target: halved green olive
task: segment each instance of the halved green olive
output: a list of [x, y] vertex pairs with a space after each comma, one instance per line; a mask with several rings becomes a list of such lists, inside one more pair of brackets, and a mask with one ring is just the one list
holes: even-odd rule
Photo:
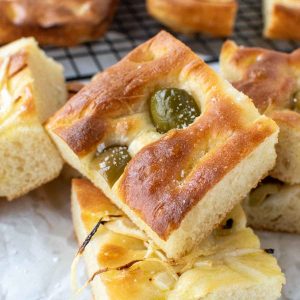
[[266, 184], [262, 184], [252, 191], [251, 192], [249, 196], [249, 205], [252, 206], [257, 206], [263, 203], [263, 201], [269, 196], [278, 193], [280, 189], [280, 187], [278, 184], [272, 183], [268, 183]]
[[180, 129], [186, 127], [194, 121], [196, 117], [200, 115], [200, 111], [193, 97], [184, 90], [176, 88], [165, 88], [157, 91], [152, 95], [151, 100], [150, 107], [152, 119], [155, 126], [158, 132], [163, 133], [167, 132], [171, 129], [176, 128]]
[[126, 146], [113, 146], [105, 149], [101, 152], [96, 154], [96, 155], [92, 162], [93, 166], [99, 173], [103, 175], [110, 186], [111, 186], [116, 182], [123, 172], [127, 164], [131, 159], [131, 157]]
[[300, 112], [300, 91], [299, 91], [295, 93], [294, 93], [291, 99], [290, 106], [291, 109], [297, 112]]

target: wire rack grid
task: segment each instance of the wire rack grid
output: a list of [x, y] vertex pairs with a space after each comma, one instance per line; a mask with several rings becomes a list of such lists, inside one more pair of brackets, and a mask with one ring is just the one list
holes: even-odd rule
[[[145, 5], [145, 0], [122, 0], [120, 4], [112, 25], [108, 33], [102, 38], [97, 41], [86, 43], [76, 47], [66, 48], [46, 48], [46, 52], [51, 56], [64, 65], [66, 78], [68, 81], [77, 80], [87, 80], [96, 73], [104, 69], [117, 62], [131, 50], [141, 43], [152, 37], [162, 29], [169, 30], [148, 15]], [[300, 47], [300, 43], [289, 41], [273, 41], [262, 38], [263, 21], [261, 0], [240, 0], [238, 13], [233, 36], [231, 38], [241, 45], [262, 47], [289, 52], [296, 48]], [[188, 36], [171, 32], [190, 47], [197, 53], [208, 63], [217, 62], [220, 49], [226, 38], [215, 38], [199, 34]]]

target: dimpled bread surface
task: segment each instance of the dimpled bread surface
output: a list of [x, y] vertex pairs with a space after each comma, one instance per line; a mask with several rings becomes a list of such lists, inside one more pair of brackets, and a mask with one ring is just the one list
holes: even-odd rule
[[[49, 132], [58, 146], [65, 160], [87, 177], [98, 187], [143, 230], [171, 257], [178, 257], [189, 251], [202, 240], [222, 221], [225, 216], [258, 182], [274, 166], [276, 155], [274, 146], [277, 142], [278, 128], [272, 120], [259, 114], [249, 98], [235, 89], [227, 82], [220, 77], [186, 46], [166, 32], [161, 32], [152, 39], [138, 47], [117, 64], [95, 76], [93, 80], [69, 101], [50, 121], [47, 126]], [[182, 129], [173, 129], [163, 134], [157, 131], [150, 116], [149, 101], [153, 92], [164, 87], [180, 88], [192, 95], [202, 113], [190, 125]], [[120, 178], [110, 186], [101, 172], [95, 168], [94, 159], [101, 149], [114, 145], [121, 145], [128, 148], [131, 158]]]

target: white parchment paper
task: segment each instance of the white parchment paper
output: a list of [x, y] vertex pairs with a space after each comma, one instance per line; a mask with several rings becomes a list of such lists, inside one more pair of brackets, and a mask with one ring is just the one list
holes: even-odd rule
[[[0, 202], [0, 234], [1, 238], [0, 247], [0, 300], [58, 300], [71, 299], [70, 277], [70, 265], [78, 248], [73, 229], [70, 212], [70, 184], [61, 178], [11, 203]], [[300, 300], [300, 236], [296, 235], [259, 232], [263, 248], [275, 248], [275, 254], [287, 276], [287, 284], [284, 289], [283, 299]], [[87, 291], [79, 297], [73, 297], [72, 299], [91, 299], [91, 294]], [[83, 282], [85, 275], [82, 261], [79, 270], [79, 276]]]

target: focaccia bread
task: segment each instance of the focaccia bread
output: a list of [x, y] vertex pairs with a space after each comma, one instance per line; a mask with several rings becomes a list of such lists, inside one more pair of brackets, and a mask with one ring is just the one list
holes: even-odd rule
[[300, 80], [300, 50], [297, 50], [290, 54], [282, 53], [260, 48], [254, 48], [238, 47], [233, 41], [227, 41], [223, 46], [220, 58], [220, 65], [223, 76], [231, 82], [236, 88], [249, 96], [260, 111], [272, 118], [276, 121], [280, 128], [279, 139], [277, 146], [277, 160], [275, 168], [271, 173], [272, 176], [280, 180], [291, 184], [300, 183]]
[[117, 0], [44, 0], [40, 1], [30, 0], [0, 0], [0, 9], [1, 13], [0, 24], [0, 44], [6, 43], [25, 36], [34, 36], [41, 44], [65, 46], [71, 46], [83, 42], [96, 39], [103, 35], [106, 31], [111, 21], [116, 8]]
[[184, 33], [197, 33], [195, 32], [207, 33], [213, 36], [227, 36], [231, 35], [233, 30], [237, 8], [237, 0], [188, 0], [184, 1], [180, 0], [147, 0], [147, 9], [149, 14], [165, 25], [176, 31]]
[[50, 120], [47, 127], [53, 139], [57, 144], [65, 160], [87, 177], [109, 197], [119, 207], [166, 252], [169, 257], [177, 257], [190, 250], [210, 233], [232, 209], [258, 182], [274, 165], [276, 156], [274, 145], [277, 141], [278, 128], [272, 120], [259, 114], [249, 98], [236, 90], [227, 82], [220, 77], [187, 47], [166, 32], [161, 32], [152, 39], [138, 47], [116, 65], [99, 74], [77, 94]]
[[35, 188], [57, 177], [63, 165], [63, 161], [58, 151], [43, 127], [43, 124], [47, 118], [60, 108], [66, 101], [66, 92], [62, 66], [46, 56], [44, 52], [39, 49], [33, 38], [19, 40], [0, 49], [0, 157], [1, 161], [0, 168], [0, 197], [5, 197], [10, 200], [25, 194]]
[[300, 4], [299, 0], [264, 0], [264, 18], [265, 22], [264, 31], [264, 36], [273, 39], [283, 39], [300, 40]]
[[252, 227], [258, 229], [296, 233], [300, 233], [300, 184], [291, 185], [287, 184], [270, 177], [267, 177], [254, 189], [250, 193], [242, 203], [247, 215], [248, 224]]
[[[163, 251], [158, 248], [115, 206], [105, 197], [103, 193], [86, 180], [75, 179], [72, 184], [72, 212], [75, 231], [81, 245], [87, 236], [101, 218], [108, 222], [100, 227], [83, 252], [89, 276], [92, 277], [96, 272], [100, 271], [91, 282], [92, 289], [95, 300], [158, 300], [192, 300], [196, 299], [215, 300], [247, 300], [265, 300], [278, 299], [285, 279], [274, 257], [260, 249], [260, 242], [251, 229], [245, 227], [246, 219], [242, 210], [239, 205], [227, 216], [223, 224], [210, 235], [199, 247], [195, 248], [193, 252], [177, 261], [167, 259]], [[118, 215], [122, 217], [112, 219], [106, 215]]]

